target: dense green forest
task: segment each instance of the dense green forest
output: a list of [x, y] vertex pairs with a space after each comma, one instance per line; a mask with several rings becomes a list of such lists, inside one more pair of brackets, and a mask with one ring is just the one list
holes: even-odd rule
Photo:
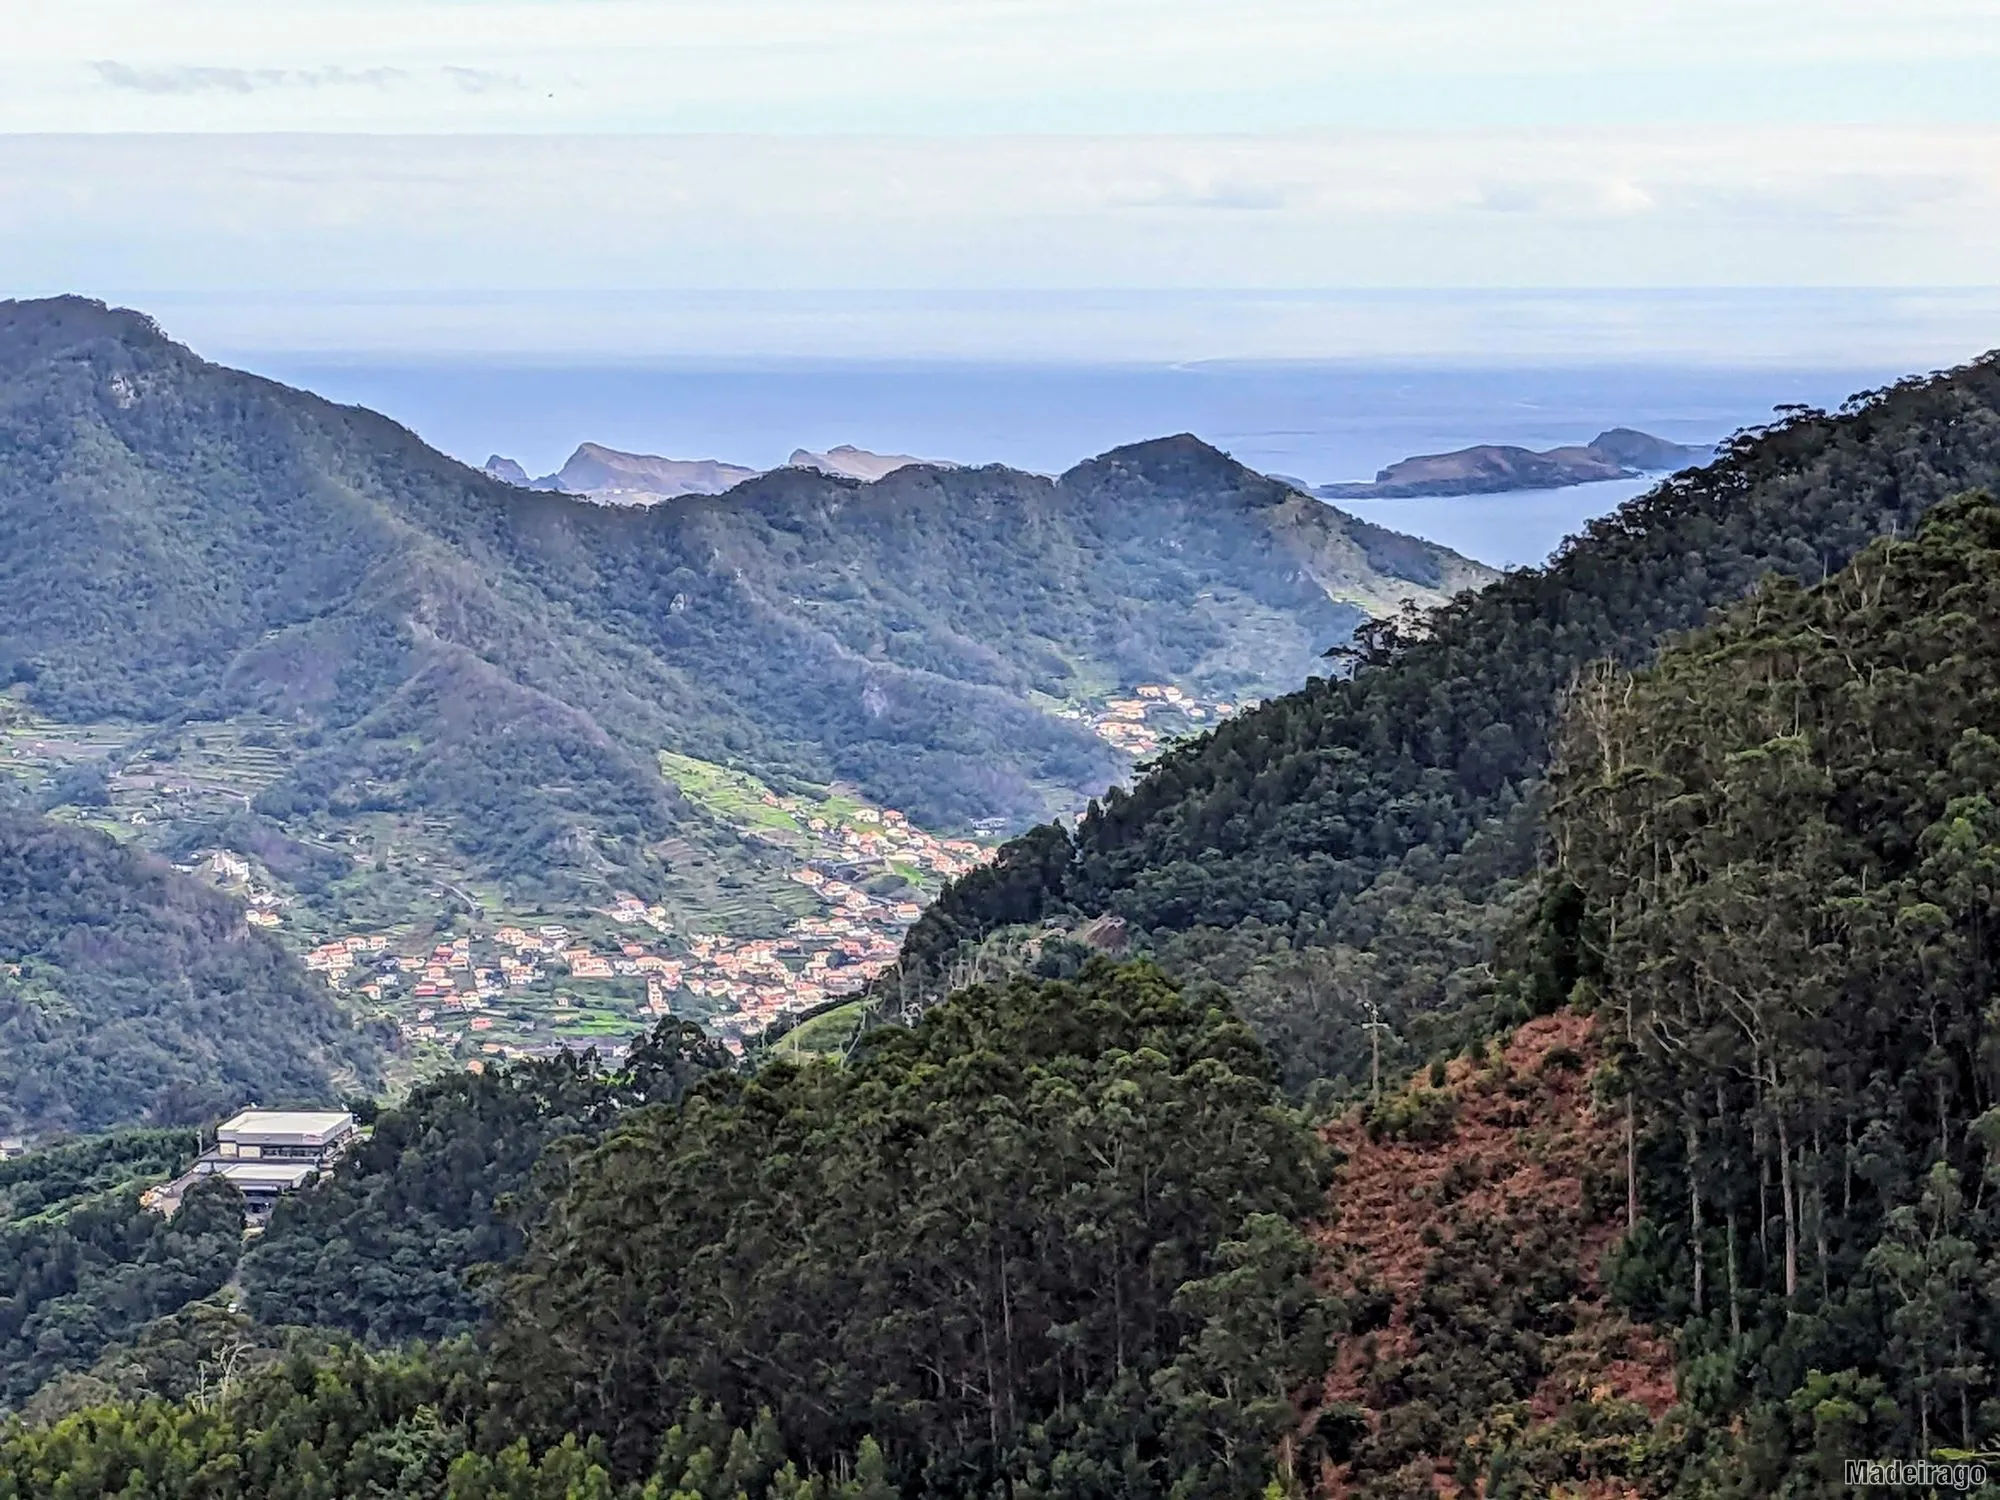
[[1520, 570], [1423, 618], [1385, 619], [1363, 627], [1344, 656], [1347, 669], [1165, 752], [1130, 789], [1112, 789], [1074, 829], [1042, 828], [1003, 854], [1001, 870], [976, 873], [945, 893], [909, 936], [898, 984], [916, 998], [997, 928], [1050, 915], [1115, 913], [1172, 968], [1222, 979], [1282, 1057], [1291, 1083], [1362, 1076], [1371, 1016], [1418, 1039], [1404, 1055], [1423, 1057], [1428, 1015], [1458, 1005], [1487, 982], [1495, 938], [1524, 917], [1539, 843], [1541, 787], [1561, 696], [1590, 661], [1644, 662], [1664, 635], [1700, 624], [1710, 610], [1739, 598], [1767, 571], [1815, 584], [1880, 534], [1908, 533], [1928, 508], [1958, 490], [2000, 481], [2000, 356], [1856, 398], [1838, 414], [1802, 410], [1732, 441], [1713, 464], [1677, 476], [1584, 529], [1546, 568]]
[[190, 1193], [178, 1213], [168, 1220], [139, 1206], [140, 1187], [170, 1176], [192, 1161], [196, 1143], [193, 1131], [136, 1131], [70, 1144], [0, 1164], [0, 1409], [16, 1406], [59, 1373], [87, 1368], [116, 1341], [222, 1287], [238, 1260], [244, 1223], [243, 1203], [235, 1188], [218, 1181]]
[[[1251, 1496], [1318, 1461], [1290, 1394], [1316, 1376], [1341, 1309], [1312, 1286], [1312, 1251], [1297, 1225], [1319, 1205], [1327, 1162], [1314, 1136], [1280, 1098], [1267, 1059], [1242, 1025], [1209, 997], [1183, 995], [1154, 970], [1096, 963], [1074, 981], [967, 991], [910, 1030], [877, 1033], [852, 1060], [716, 1073], [699, 1033], [659, 1033], [628, 1070], [598, 1081], [540, 1079], [551, 1111], [584, 1128], [551, 1148], [512, 1210], [519, 1241], [478, 1339], [396, 1356], [327, 1350], [256, 1361], [229, 1389], [89, 1409], [0, 1429], [0, 1494], [82, 1496], [431, 1494], [809, 1496]], [[477, 1202], [500, 1173], [468, 1158], [498, 1142], [459, 1128], [479, 1109], [495, 1125], [511, 1106], [500, 1096], [439, 1084], [424, 1107], [379, 1121], [373, 1159], [310, 1190], [281, 1230], [296, 1246], [318, 1221], [335, 1244], [398, 1198], [450, 1191], [459, 1165]], [[346, 1279], [344, 1319], [391, 1277], [409, 1281], [400, 1321], [377, 1317], [364, 1331], [381, 1344], [449, 1314], [432, 1273], [458, 1254], [448, 1234], [434, 1266], [397, 1253], [327, 1268]], [[451, 1211], [423, 1202], [402, 1223], [411, 1252]], [[259, 1244], [245, 1268], [252, 1304], [287, 1289], [253, 1268], [271, 1247]], [[582, 1121], [611, 1095], [602, 1130]]]
[[[729, 1054], [691, 1025], [668, 1020], [638, 1041], [612, 1071], [592, 1053], [499, 1064], [482, 1073], [452, 1072], [419, 1085], [395, 1106], [373, 1113], [368, 1141], [280, 1205], [262, 1234], [245, 1245], [242, 1200], [220, 1179], [199, 1186], [171, 1221], [140, 1207], [141, 1190], [186, 1169], [199, 1144], [193, 1130], [130, 1130], [47, 1146], [0, 1166], [0, 1407], [66, 1408], [122, 1391], [137, 1377], [140, 1388], [176, 1396], [203, 1365], [220, 1367], [227, 1348], [263, 1360], [294, 1345], [299, 1328], [386, 1346], [465, 1333], [479, 1325], [488, 1299], [475, 1277], [519, 1254], [523, 1206], [534, 1199], [536, 1167], [550, 1141], [594, 1139], [635, 1108], [672, 1103], [700, 1078], [729, 1066]], [[241, 1289], [230, 1308], [212, 1298], [227, 1283]]]
[[1572, 695], [1551, 787], [1556, 879], [1577, 891], [1552, 947], [1618, 1050], [1617, 1081], [1636, 1113], [1635, 1178], [1644, 1217], [1615, 1274], [1631, 1306], [1682, 1331], [1684, 1401], [1716, 1430], [1744, 1424], [1715, 1465], [1719, 1494], [1819, 1493], [1843, 1456], [1990, 1449], [2000, 1437], [2000, 1198], [2000, 1031], [1992, 997], [2000, 940], [2000, 509], [1979, 493], [1933, 509], [1915, 539], [1878, 541], [1822, 586], [1777, 580], [1635, 677], [1602, 669]]
[[1293, 1223], [1316, 1207], [1322, 1187], [1313, 1138], [1278, 1102], [1262, 1052], [1232, 1016], [1178, 993], [1154, 972], [1100, 966], [1078, 981], [967, 990], [912, 1030], [882, 1031], [848, 1067], [781, 1062], [701, 1088], [683, 1111], [649, 1114], [565, 1166], [571, 1188], [553, 1203], [505, 1287], [495, 1349], [510, 1407], [531, 1432], [581, 1431], [604, 1440], [616, 1471], [641, 1472], [671, 1416], [698, 1398], [745, 1426], [769, 1408], [789, 1448], [831, 1465], [872, 1433], [912, 1493], [973, 1494], [1068, 1471], [1067, 1492], [1167, 1493], [1181, 1473], [1212, 1474], [1213, 1493], [1255, 1492], [1265, 1478], [1320, 1311], [1302, 1274], [1310, 1259]]
[[788, 1454], [769, 1419], [736, 1429], [715, 1409], [692, 1407], [667, 1431], [652, 1477], [642, 1485], [614, 1481], [600, 1446], [571, 1440], [539, 1452], [524, 1439], [488, 1441], [487, 1365], [468, 1345], [415, 1354], [376, 1356], [351, 1348], [312, 1356], [295, 1352], [199, 1399], [175, 1402], [156, 1398], [77, 1413], [49, 1425], [0, 1436], [0, 1498], [33, 1500], [52, 1495], [145, 1500], [522, 1500], [893, 1500], [897, 1493], [879, 1445], [870, 1440], [835, 1474], [818, 1470]]
[[467, 1332], [479, 1322], [485, 1301], [469, 1278], [475, 1268], [502, 1264], [519, 1252], [522, 1234], [509, 1209], [529, 1188], [544, 1148], [553, 1140], [594, 1137], [633, 1107], [670, 1103], [702, 1075], [728, 1067], [729, 1054], [688, 1022], [661, 1022], [611, 1074], [599, 1069], [595, 1054], [566, 1054], [439, 1076], [375, 1119], [370, 1139], [306, 1190], [283, 1201], [240, 1268], [246, 1308], [260, 1323], [336, 1329], [381, 1345]]
[[[1212, 986], [1178, 987], [1154, 966], [1087, 961], [1076, 978], [974, 985], [907, 1026], [871, 1031], [850, 1059], [725, 1070], [698, 1032], [663, 1028], [619, 1075], [576, 1069], [440, 1081], [382, 1119], [370, 1150], [295, 1202], [243, 1267], [262, 1333], [192, 1309], [145, 1326], [0, 1435], [0, 1494], [909, 1497], [1307, 1494], [1324, 1481], [1373, 1500], [1481, 1483], [1486, 1494], [1752, 1497], [1844, 1494], [1843, 1460], [1987, 1451], [2000, 1435], [1999, 1055], [1990, 992], [1999, 956], [2000, 506], [1976, 493], [1933, 507], [1914, 537], [1879, 539], [1823, 584], [1774, 579], [1636, 672], [1606, 662], [1577, 680], [1553, 734], [1544, 859], [1487, 988], [1542, 1018], [1518, 1030], [1495, 1005], [1460, 1049], [1328, 1126], [1331, 1149], [1285, 1105], [1271, 1059]], [[135, 1139], [0, 1181], [23, 1211], [74, 1196], [172, 1142]], [[195, 1254], [139, 1249], [131, 1261], [201, 1286]], [[361, 1340], [301, 1346], [284, 1321], [329, 1323]], [[199, 1226], [154, 1221], [147, 1245], [196, 1246]], [[255, 1351], [218, 1386], [217, 1335]], [[348, 1243], [319, 1273], [339, 1290], [314, 1302], [312, 1252]], [[157, 1395], [102, 1404], [117, 1369]], [[484, 1266], [460, 1303], [442, 1276]]]
[[139, 1182], [167, 1179], [196, 1155], [199, 1134], [192, 1128], [126, 1130], [54, 1144], [0, 1163], [0, 1221], [14, 1223], [60, 1213], [88, 1199]]
[[[1801, 1497], [1847, 1493], [1841, 1460], [1991, 1451], [2000, 1428], [2000, 962], [2000, 518], [2000, 358], [1758, 431], [1588, 531], [1548, 567], [1358, 635], [1350, 668], [1181, 748], [1070, 830], [1044, 825], [951, 889], [919, 926], [879, 1019], [843, 1060], [768, 1057], [737, 1068], [694, 1027], [662, 1025], [613, 1072], [570, 1058], [436, 1079], [376, 1116], [368, 1144], [291, 1200], [246, 1250], [239, 1201], [217, 1183], [162, 1220], [136, 1194], [187, 1157], [188, 1132], [129, 1132], [0, 1163], [0, 1497], [496, 1496], [604, 1500], [927, 1500], [1346, 1495]], [[600, 803], [588, 779], [630, 755], [619, 707], [560, 698], [462, 643], [548, 628], [573, 666], [615, 641], [640, 686], [700, 594], [670, 569], [619, 584], [631, 618], [598, 613], [617, 536], [750, 537], [726, 507], [696, 501], [681, 519], [555, 509], [500, 486], [468, 494], [339, 444], [312, 449], [363, 531], [389, 516], [409, 555], [369, 560], [298, 636], [379, 664], [304, 707], [324, 750], [280, 795], [341, 796], [367, 721], [395, 726], [366, 752], [379, 781], [425, 774], [413, 749], [437, 713], [475, 757], [528, 691], [583, 737], [554, 761], [523, 755], [554, 801], [479, 814], [467, 838], [558, 840]], [[24, 945], [0, 993], [32, 1042], [74, 992], [108, 1008], [142, 995], [117, 932], [153, 923], [182, 967], [227, 990], [247, 939], [156, 866], [86, 833], [16, 817]], [[75, 344], [73, 327], [21, 335], [47, 414], [69, 413], [50, 368], [98, 402], [83, 453], [121, 473], [142, 426], [193, 410], [146, 396], [210, 377], [169, 344]], [[841, 495], [923, 550], [994, 496], [975, 472], [939, 506], [936, 473]], [[1199, 444], [1113, 454], [1039, 494], [1146, 496], [1224, 472]], [[918, 638], [841, 649], [922, 677], [940, 715], [974, 701]], [[833, 492], [788, 476], [731, 504], [785, 529]], [[247, 645], [207, 680], [153, 685], [188, 701], [270, 689]], [[635, 850], [688, 813], [637, 775], [621, 840]], [[98, 692], [82, 661], [44, 652], [14, 672], [35, 693]], [[389, 571], [432, 613], [343, 614]], [[407, 456], [415, 440], [300, 400], [295, 410]], [[190, 1122], [230, 1101], [165, 1088], [143, 1114]], [[1032, 676], [1011, 646], [976, 685], [1005, 699]], [[277, 389], [245, 381], [236, 413], [263, 437]], [[774, 716], [731, 753], [791, 755]], [[218, 640], [265, 616], [223, 590]], [[1144, 611], [1099, 618], [1102, 633], [1157, 628]], [[848, 710], [828, 700], [783, 723], [826, 726]], [[152, 1011], [118, 1045], [162, 1046]], [[1289, 506], [1245, 480], [1231, 506]], [[1005, 614], [1004, 582], [962, 624]], [[211, 450], [225, 491], [240, 448]], [[853, 620], [888, 597], [864, 579]], [[63, 1042], [88, 1060], [96, 1023]]]
[[201, 361], [136, 314], [60, 299], [0, 304], [0, 517], [14, 541], [0, 561], [0, 679], [52, 718], [164, 724], [257, 711], [281, 726], [287, 773], [262, 793], [260, 810], [297, 828], [382, 810], [446, 818], [459, 851], [486, 875], [540, 887], [659, 887], [663, 839], [715, 833], [658, 775], [660, 748], [745, 767], [779, 784], [847, 782], [937, 828], [987, 816], [1029, 819], [1106, 783], [1124, 762], [1086, 726], [1048, 711], [1056, 703], [1147, 680], [1180, 680], [1232, 698], [1294, 687], [1325, 647], [1405, 597], [1431, 603], [1493, 576], [1477, 563], [1346, 517], [1185, 437], [1118, 450], [1052, 481], [1006, 469], [907, 469], [873, 486], [792, 468], [718, 496], [635, 510], [515, 488], [451, 461], [385, 419]]
[[355, 1030], [322, 986], [272, 940], [249, 929], [238, 903], [146, 854], [98, 832], [0, 808], [0, 1133], [36, 1135], [137, 1123], [188, 1124], [214, 1118], [246, 1103], [331, 1102], [344, 1086], [379, 1085], [380, 1043]]

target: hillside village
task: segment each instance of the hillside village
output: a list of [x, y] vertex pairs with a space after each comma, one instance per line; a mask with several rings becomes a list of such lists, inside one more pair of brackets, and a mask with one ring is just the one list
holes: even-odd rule
[[1207, 702], [1174, 685], [1154, 683], [1136, 686], [1129, 696], [1110, 697], [1095, 709], [1071, 708], [1059, 711], [1059, 717], [1087, 723], [1094, 732], [1120, 750], [1137, 758], [1148, 756], [1179, 735], [1210, 727], [1235, 713], [1254, 707], [1256, 700]]
[[[809, 846], [765, 836], [801, 857], [789, 877], [816, 897], [820, 912], [796, 919], [777, 937], [681, 931], [667, 908], [618, 892], [606, 906], [561, 922], [515, 918], [453, 934], [380, 932], [346, 933], [307, 949], [303, 962], [368, 1014], [393, 1022], [408, 1042], [481, 1068], [486, 1059], [546, 1054], [589, 1044], [615, 1054], [629, 1035], [670, 1013], [697, 1019], [734, 1050], [776, 1021], [861, 990], [896, 959], [903, 933], [922, 911], [918, 885], [886, 898], [861, 888], [867, 872], [916, 871], [932, 886], [990, 860], [993, 851], [973, 840], [940, 838], [914, 826], [901, 811], [849, 804], [831, 818], [817, 804], [760, 790], [760, 802], [812, 836]], [[248, 921], [266, 929], [284, 929], [289, 900], [261, 877], [251, 862], [227, 851], [210, 851], [194, 869], [246, 899]]]
[[[318, 832], [317, 846], [375, 863], [373, 911], [344, 919], [240, 852], [208, 846], [179, 864], [244, 900], [248, 923], [285, 941], [366, 1019], [394, 1025], [419, 1068], [594, 1046], [612, 1051], [660, 1015], [685, 1015], [736, 1047], [776, 1022], [860, 991], [895, 960], [904, 933], [942, 883], [991, 858], [989, 843], [1010, 830], [996, 819], [977, 825], [978, 838], [944, 838], [919, 827], [898, 809], [870, 806], [842, 792], [782, 796], [753, 776], [710, 762], [662, 752], [662, 773], [722, 822], [774, 855], [802, 899], [783, 910], [765, 899], [654, 903], [626, 891], [607, 891], [596, 909], [504, 909], [504, 897], [462, 889], [443, 829], [427, 820], [377, 820]], [[282, 773], [284, 725], [256, 717], [194, 725], [173, 742], [133, 755], [129, 726], [56, 724], [33, 714], [11, 693], [0, 695], [0, 766], [39, 789], [68, 768], [104, 765], [103, 795], [86, 816], [120, 837], [152, 840], [188, 820], [244, 808]], [[1056, 710], [1136, 759], [1252, 705], [1205, 699], [1179, 685], [1154, 681]], [[461, 914], [440, 923], [425, 896]]]

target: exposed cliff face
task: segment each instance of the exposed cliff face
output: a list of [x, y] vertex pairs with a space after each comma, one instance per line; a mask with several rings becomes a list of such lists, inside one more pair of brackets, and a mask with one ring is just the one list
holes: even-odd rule
[[717, 495], [759, 475], [761, 471], [712, 459], [684, 460], [624, 452], [588, 442], [581, 444], [561, 469], [538, 483], [540, 487], [578, 494], [610, 503], [647, 504], [688, 494]]
[[534, 483], [521, 464], [515, 460], [496, 453], [490, 455], [480, 471], [499, 481], [525, 488], [530, 487]]
[[921, 464], [939, 468], [956, 468], [956, 464], [935, 460], [928, 460], [902, 454], [879, 454], [850, 445], [838, 445], [824, 452], [816, 452], [801, 448], [794, 451], [787, 462], [789, 466], [813, 469], [826, 473], [869, 482], [879, 480], [899, 469]]
[[1667, 472], [1708, 460], [1716, 450], [1709, 446], [1677, 444], [1630, 428], [1614, 428], [1598, 434], [1588, 446], [1593, 451], [1629, 468], [1643, 472]]
[[1455, 488], [1471, 492], [1525, 488], [1544, 488], [1620, 477], [1624, 471], [1618, 463], [1580, 445], [1538, 452], [1511, 446], [1483, 445], [1448, 454], [1416, 456], [1389, 466], [1378, 474], [1377, 486], [1408, 491], [1447, 492]]

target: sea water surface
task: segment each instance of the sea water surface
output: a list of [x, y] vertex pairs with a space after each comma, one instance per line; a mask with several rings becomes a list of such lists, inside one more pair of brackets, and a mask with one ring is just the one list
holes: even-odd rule
[[[442, 450], [476, 465], [495, 452], [517, 459], [534, 475], [555, 471], [580, 441], [677, 458], [715, 458], [762, 468], [782, 464], [796, 447], [821, 450], [839, 443], [967, 463], [997, 462], [1049, 474], [1118, 445], [1188, 431], [1254, 468], [1312, 484], [1368, 477], [1399, 458], [1488, 442], [1539, 448], [1586, 441], [1608, 426], [1631, 426], [1677, 442], [1708, 443], [1767, 420], [1781, 403], [1829, 406], [1900, 375], [1896, 369], [1572, 365], [1537, 368], [1472, 368], [1352, 363], [1201, 363], [1174, 365], [838, 362], [556, 364], [518, 361], [263, 354], [243, 362], [283, 381], [387, 413]], [[1651, 481], [1632, 480], [1507, 495], [1339, 502], [1342, 508], [1394, 529], [1426, 537], [1500, 567], [1537, 563], [1580, 525], [1647, 487]]]
[[1393, 530], [1423, 537], [1499, 568], [1534, 566], [1545, 562], [1562, 540], [1579, 532], [1592, 519], [1604, 515], [1655, 485], [1664, 475], [1651, 475], [1551, 489], [1526, 490], [1476, 496], [1414, 496], [1392, 499], [1329, 502], [1347, 512]]

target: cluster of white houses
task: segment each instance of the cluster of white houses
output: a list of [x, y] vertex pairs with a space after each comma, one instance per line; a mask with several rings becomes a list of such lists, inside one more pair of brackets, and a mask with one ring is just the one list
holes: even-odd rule
[[1137, 686], [1130, 697], [1110, 698], [1097, 710], [1076, 708], [1059, 711], [1058, 716], [1087, 723], [1099, 736], [1130, 755], [1143, 756], [1158, 751], [1172, 732], [1147, 722], [1150, 715], [1166, 714], [1174, 726], [1206, 726], [1254, 706], [1254, 702], [1205, 702], [1170, 684], [1158, 683]]
[[146, 1205], [168, 1215], [177, 1210], [188, 1189], [205, 1177], [219, 1176], [233, 1183], [243, 1195], [250, 1224], [260, 1225], [267, 1220], [278, 1199], [329, 1166], [361, 1139], [355, 1117], [345, 1111], [286, 1111], [246, 1108], [217, 1127], [215, 1144], [203, 1152], [185, 1174], [145, 1194]]

